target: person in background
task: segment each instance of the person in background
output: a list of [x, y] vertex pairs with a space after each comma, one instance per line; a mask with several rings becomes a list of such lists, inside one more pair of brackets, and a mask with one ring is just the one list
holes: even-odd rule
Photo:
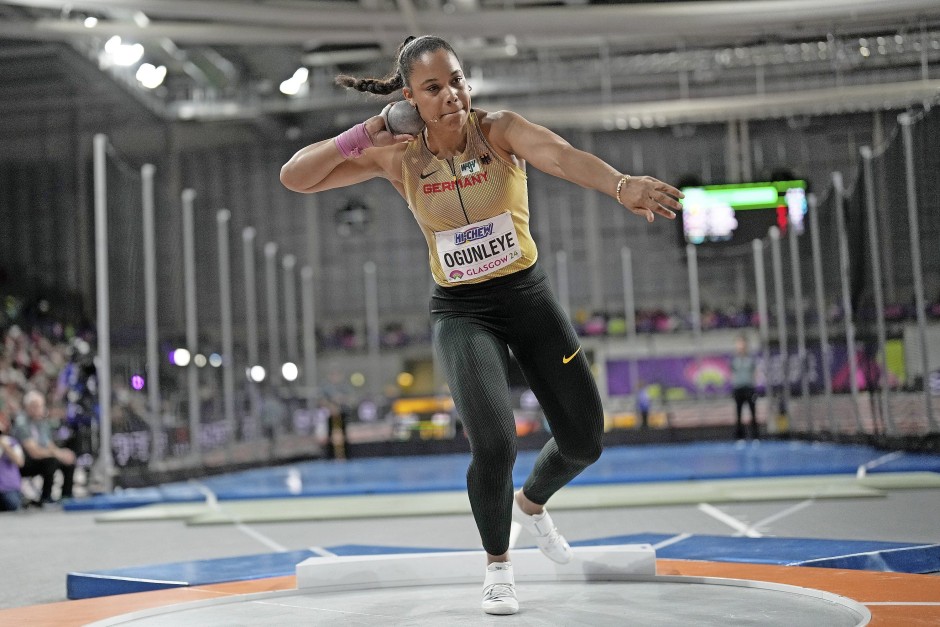
[[53, 503], [52, 491], [55, 474], [57, 470], [62, 472], [63, 478], [61, 498], [70, 498], [72, 494], [73, 480], [76, 458], [74, 451], [58, 447], [53, 438], [54, 425], [47, 415], [45, 397], [40, 393], [32, 389], [24, 395], [23, 404], [26, 413], [18, 415], [14, 429], [14, 435], [20, 442], [25, 452], [25, 462], [21, 470], [22, 477], [41, 476], [43, 481], [40, 500], [40, 504]]
[[742, 421], [742, 413], [743, 407], [746, 403], [751, 413], [750, 427], [747, 435], [747, 439], [756, 439], [758, 435], [758, 427], [756, 417], [756, 406], [755, 402], [756, 392], [755, 385], [756, 359], [750, 354], [747, 337], [739, 334], [735, 342], [735, 354], [732, 358], [731, 365], [731, 379], [736, 407], [736, 417], [735, 440], [745, 440], [745, 430]]
[[9, 417], [4, 410], [0, 408], [0, 511], [17, 511], [21, 506], [22, 498], [20, 492], [21, 477], [20, 468], [25, 464], [25, 457], [22, 448], [15, 438], [9, 435], [11, 425]]
[[648, 421], [652, 402], [647, 383], [641, 381], [636, 394], [636, 403], [637, 411], [641, 419], [640, 427], [644, 430], [648, 429], [649, 424]]

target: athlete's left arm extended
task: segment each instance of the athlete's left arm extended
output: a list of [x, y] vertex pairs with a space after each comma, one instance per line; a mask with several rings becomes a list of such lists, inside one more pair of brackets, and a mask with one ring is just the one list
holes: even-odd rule
[[[615, 198], [618, 186], [623, 175], [613, 167], [594, 155], [578, 149], [547, 128], [530, 122], [521, 116], [510, 111], [502, 111], [496, 116], [490, 132], [490, 140], [508, 152], [524, 159], [539, 170], [587, 188], [596, 190]], [[651, 221], [654, 213], [674, 220], [676, 211], [682, 208], [678, 200], [684, 195], [674, 187], [650, 176], [631, 176], [620, 189], [620, 197], [625, 207]]]

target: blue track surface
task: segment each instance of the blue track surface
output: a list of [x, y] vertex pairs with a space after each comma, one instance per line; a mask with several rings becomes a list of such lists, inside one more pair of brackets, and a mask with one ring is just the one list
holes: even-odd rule
[[[207, 488], [220, 500], [457, 490], [464, 490], [469, 454], [431, 456], [374, 458], [345, 461], [315, 461], [209, 477], [193, 482], [172, 483], [150, 488], [124, 490], [118, 493], [71, 501], [65, 504], [65, 510], [116, 509], [150, 504], [204, 501]], [[866, 446], [819, 443], [768, 441], [739, 447], [733, 443], [701, 443], [615, 447], [607, 448], [599, 460], [573, 481], [573, 485], [652, 482], [735, 478], [838, 474], [854, 474], [858, 467], [883, 457], [885, 452]], [[940, 455], [903, 453], [870, 471], [875, 473], [913, 471], [940, 472]], [[521, 486], [534, 463], [538, 451], [521, 451], [518, 456], [514, 471], [514, 483]]]
[[[573, 542], [574, 546], [670, 543], [657, 550], [657, 557], [661, 558], [820, 567], [891, 572], [923, 573], [940, 571], [940, 545], [919, 545], [907, 543], [829, 540], [794, 538], [741, 538], [718, 536], [691, 536], [680, 538], [664, 534], [644, 533]], [[85, 573], [69, 573], [67, 579], [67, 594], [69, 599], [91, 598], [125, 593], [293, 575], [297, 564], [318, 554], [308, 550], [296, 551], [115, 569]], [[339, 556], [391, 554], [444, 551], [440, 549], [362, 545], [343, 545], [326, 548], [330, 552]]]

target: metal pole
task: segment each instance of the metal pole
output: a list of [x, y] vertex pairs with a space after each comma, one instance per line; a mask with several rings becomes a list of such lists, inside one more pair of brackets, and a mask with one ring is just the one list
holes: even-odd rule
[[567, 256], [566, 251], [562, 250], [556, 252], [556, 269], [558, 277], [558, 282], [559, 302], [566, 314], [571, 318], [570, 306], [569, 283], [567, 260]]
[[[257, 315], [257, 299], [255, 249], [256, 230], [252, 227], [247, 227], [242, 230], [243, 247], [244, 287], [246, 314], [247, 368], [249, 372], [252, 367], [260, 365], [259, 356], [258, 324]], [[258, 421], [260, 413], [257, 385], [246, 372], [250, 410], [253, 419]]]
[[[589, 294], [592, 313], [600, 311], [604, 308], [603, 260], [602, 255], [603, 247], [601, 243], [601, 229], [598, 216], [598, 194], [594, 189], [584, 188], [582, 192], [583, 198], [582, 210], [586, 259], [589, 276]], [[594, 144], [592, 132], [587, 131], [581, 134], [582, 145], [581, 150], [594, 154]]]
[[298, 341], [296, 287], [295, 269], [296, 263], [296, 256], [289, 254], [284, 256], [282, 260], [284, 288], [285, 326], [287, 362], [288, 361], [298, 366]]
[[247, 227], [242, 230], [243, 248], [244, 286], [246, 313], [246, 334], [248, 367], [259, 365], [258, 327], [257, 312], [256, 272], [255, 263], [255, 249], [254, 244], [257, 231], [252, 227]]
[[624, 306], [626, 325], [627, 339], [633, 353], [630, 363], [631, 390], [633, 390], [634, 396], [639, 393], [638, 369], [637, 340], [636, 318], [634, 288], [632, 264], [632, 253], [629, 247], [623, 246], [621, 250], [621, 256], [624, 291]]
[[915, 186], [913, 152], [913, 144], [911, 126], [914, 122], [909, 114], [905, 113], [898, 117], [902, 132], [905, 156], [906, 184], [908, 200], [909, 235], [912, 260], [912, 269], [918, 329], [920, 344], [924, 402], [930, 432], [935, 434], [939, 429], [934, 417], [928, 381], [930, 372], [927, 338], [925, 305], [918, 211], [918, 200]]
[[273, 242], [267, 242], [264, 248], [266, 283], [267, 325], [269, 345], [269, 380], [273, 386], [279, 381], [281, 368], [279, 327], [277, 297], [277, 273], [276, 266], [277, 244]]
[[318, 385], [315, 321], [314, 273], [312, 267], [304, 266], [301, 271], [302, 319], [302, 327], [304, 354], [304, 378], [307, 389], [307, 406], [311, 416], [315, 414]]
[[[696, 366], [698, 370], [701, 365], [702, 341], [701, 312], [697, 260], [697, 251], [695, 245], [691, 244], [686, 244], [686, 250], [688, 265], [690, 300], [690, 308]], [[696, 387], [696, 397], [700, 394], [701, 390]]]
[[369, 388], [374, 398], [378, 396], [381, 391], [380, 337], [378, 301], [377, 274], [377, 268], [375, 262], [369, 261], [363, 265], [365, 280], [366, 325], [368, 353], [371, 368]]
[[[147, 373], [146, 381], [149, 413], [151, 429], [155, 436], [163, 433], [162, 416], [162, 406], [160, 392], [157, 311], [157, 288], [156, 275], [154, 187], [155, 165], [146, 164], [141, 168], [142, 190], [142, 216], [144, 271]], [[158, 461], [164, 452], [156, 445], [156, 437], [150, 462]]]
[[190, 455], [197, 461], [201, 446], [201, 425], [198, 371], [194, 358], [198, 350], [197, 313], [195, 269], [194, 228], [194, 218], [193, 205], [196, 192], [192, 189], [186, 189], [182, 191], [184, 284], [185, 297], [186, 339], [187, 349], [190, 354], [190, 362], [186, 365], [187, 377], [190, 442]]
[[96, 277], [98, 352], [96, 367], [98, 385], [100, 436], [98, 463], [101, 475], [100, 479], [106, 491], [110, 492], [113, 487], [113, 459], [111, 447], [111, 369], [110, 338], [108, 244], [107, 234], [108, 228], [106, 157], [108, 140], [105, 134], [96, 134], [93, 139]]
[[831, 432], [835, 437], [838, 432], [838, 427], [832, 406], [832, 385], [831, 372], [832, 356], [828, 333], [827, 310], [824, 293], [822, 260], [819, 227], [817, 197], [813, 194], [809, 194], [808, 200], [813, 266], [815, 296], [820, 346], [821, 363], [826, 411]]
[[834, 189], [840, 263], [840, 276], [842, 295], [842, 302], [846, 328], [846, 341], [848, 354], [849, 376], [849, 383], [854, 414], [859, 434], [864, 431], [859, 410], [859, 393], [857, 379], [858, 368], [856, 350], [854, 318], [851, 300], [851, 291], [849, 275], [849, 256], [844, 211], [844, 192], [842, 176], [840, 172], [833, 172], [832, 177]]
[[893, 435], [897, 432], [890, 408], [888, 394], [889, 394], [886, 345], [886, 328], [884, 308], [884, 297], [882, 285], [881, 258], [881, 253], [878, 240], [877, 217], [874, 194], [874, 184], [872, 166], [872, 151], [870, 147], [864, 145], [860, 150], [863, 161], [865, 184], [866, 208], [869, 236], [870, 252], [869, 257], [871, 261], [873, 290], [876, 312], [876, 325], [879, 357], [878, 359], [879, 371], [880, 405], [882, 418], [885, 422], [888, 435]]
[[769, 229], [776, 308], [779, 354], [780, 352], [782, 378], [781, 385], [781, 405], [779, 410], [782, 415], [789, 415], [790, 387], [789, 362], [785, 299], [780, 243], [780, 230], [775, 226]]
[[809, 385], [807, 369], [807, 358], [803, 292], [798, 240], [796, 230], [791, 222], [788, 229], [788, 239], [794, 295], [794, 303], [796, 314], [797, 356], [801, 387], [801, 398], [809, 432], [814, 432], [815, 428], [809, 396]]
[[[762, 239], [753, 239], [752, 246], [754, 260], [759, 326], [759, 333], [764, 367], [765, 393], [769, 400], [771, 396], [772, 385], [771, 378], [771, 368], [769, 342], [769, 313], [763, 249], [764, 245]], [[768, 432], [772, 433], [776, 431], [775, 421], [768, 419], [767, 424]]]
[[234, 369], [235, 365], [232, 320], [231, 274], [230, 269], [229, 236], [229, 226], [232, 213], [228, 210], [222, 209], [217, 212], [220, 304], [221, 337], [224, 417], [226, 422], [229, 442], [234, 442], [236, 432], [234, 394]]

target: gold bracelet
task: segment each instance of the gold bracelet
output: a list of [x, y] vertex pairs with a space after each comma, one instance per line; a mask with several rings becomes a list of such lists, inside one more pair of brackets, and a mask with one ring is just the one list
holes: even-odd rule
[[628, 174], [624, 174], [619, 181], [616, 188], [616, 199], [618, 203], [624, 206], [620, 196], [623, 185], [632, 177]]

